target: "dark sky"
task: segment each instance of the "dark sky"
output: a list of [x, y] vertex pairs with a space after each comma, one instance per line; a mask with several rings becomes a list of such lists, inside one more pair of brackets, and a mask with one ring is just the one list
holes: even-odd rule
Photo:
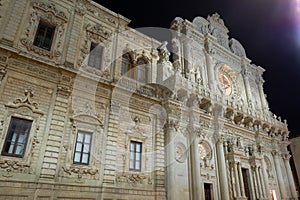
[[[229, 30], [229, 36], [235, 38], [244, 46], [248, 58], [255, 64], [264, 67], [266, 71], [263, 76], [266, 81], [264, 87], [271, 111], [289, 122], [290, 138], [300, 134], [300, 117], [297, 117], [300, 112], [300, 4], [300, 0], [188, 0], [183, 1], [173, 0], [151, 0], [146, 1], [122, 0], [95, 0], [101, 5], [132, 20], [129, 26], [133, 28], [150, 27], [156, 27], [169, 28], [171, 21], [178, 16], [191, 21], [197, 16], [201, 16], [205, 18], [210, 14], [219, 13]], [[298, 14], [296, 11], [298, 6]]]

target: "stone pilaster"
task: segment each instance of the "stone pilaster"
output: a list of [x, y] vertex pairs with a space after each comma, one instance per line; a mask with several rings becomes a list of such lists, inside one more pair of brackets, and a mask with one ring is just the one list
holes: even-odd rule
[[266, 165], [264, 159], [265, 158], [262, 158], [261, 162], [262, 170], [261, 168], [262, 177], [263, 177], [262, 179], [265, 186], [265, 197], [269, 199], [271, 198], [269, 191], [270, 191], [268, 180], [268, 174], [267, 176]]
[[[75, 9], [74, 10], [74, 15], [72, 15], [72, 16], [69, 23], [73, 24], [72, 25], [72, 29], [69, 29], [66, 36], [66, 37], [70, 39], [65, 42], [67, 42], [66, 46], [74, 47], [78, 47], [78, 41], [80, 41], [80, 40], [79, 36], [83, 34], [81, 34], [82, 30], [82, 25], [83, 21], [84, 9], [79, 7], [83, 5], [77, 4]], [[65, 65], [68, 67], [74, 67], [74, 65], [76, 61], [75, 57], [76, 57], [77, 48], [67, 48], [65, 52], [66, 52], [66, 58]]]
[[286, 192], [284, 180], [282, 174], [281, 166], [280, 161], [280, 156], [279, 152], [274, 151], [273, 153], [272, 151], [274, 161], [275, 163], [275, 167], [278, 183], [280, 191], [281, 197], [283, 199], [287, 198], [286, 197]]
[[190, 149], [189, 169], [190, 173], [190, 179], [192, 182], [192, 190], [193, 199], [201, 199], [203, 195], [202, 194], [201, 190], [197, 188], [199, 188], [203, 187], [201, 184], [200, 163], [198, 149], [198, 140], [197, 135], [195, 131], [194, 124], [194, 113], [192, 109], [191, 108], [191, 112], [189, 115], [189, 120], [188, 131], [189, 135], [188, 138]]
[[297, 199], [297, 194], [294, 181], [290, 165], [289, 161], [291, 156], [288, 152], [287, 154], [283, 156], [284, 160], [285, 168], [286, 168], [286, 172], [288, 179], [288, 183], [291, 191], [292, 199]]
[[26, 1], [11, 0], [9, 3], [10, 4], [8, 8], [9, 10], [10, 11], [6, 13], [10, 16], [7, 16], [4, 22], [1, 26], [3, 26], [0, 30], [2, 29], [3, 31], [2, 37], [0, 41], [0, 43], [5, 44], [9, 46], [13, 46], [13, 43], [17, 41], [16, 39], [18, 36], [18, 30], [24, 18], [23, 14], [26, 12], [26, 8], [28, 3], [30, 2]]
[[224, 200], [228, 200], [230, 199], [229, 196], [228, 184], [227, 173], [225, 157], [224, 150], [223, 141], [224, 143], [224, 138], [221, 136], [219, 136], [217, 142], [217, 156], [218, 162], [219, 178], [221, 195], [221, 199]]
[[[51, 119], [49, 132], [47, 140], [45, 146], [45, 152], [40, 175], [41, 178], [45, 178], [54, 179], [57, 171], [59, 167], [58, 162], [59, 164], [59, 156], [61, 152], [61, 147], [67, 122], [68, 114], [68, 109], [70, 100], [70, 96], [71, 92], [70, 87], [64, 84], [59, 84], [57, 88], [57, 92], [54, 105], [52, 118]], [[62, 80], [68, 80], [67, 76], [62, 76]]]
[[258, 175], [260, 180], [262, 191], [262, 196], [264, 199], [267, 198], [267, 194], [265, 186], [265, 184], [262, 172], [262, 168], [260, 166], [258, 169]]
[[263, 111], [267, 111], [269, 108], [268, 109], [268, 104], [264, 93], [263, 86], [264, 81], [262, 77], [259, 77], [258, 81], [257, 79], [257, 83], [259, 90], [259, 94], [261, 102], [262, 108]]
[[258, 199], [257, 190], [257, 184], [255, 178], [253, 167], [251, 167], [251, 169], [249, 171], [249, 175], [251, 178], [250, 177], [251, 191], [251, 195], [253, 198], [254, 199]]
[[241, 196], [244, 197], [245, 197], [244, 180], [243, 182], [242, 170], [241, 163], [239, 163], [238, 168], [240, 182], [241, 192]]
[[116, 173], [116, 159], [117, 151], [116, 153], [117, 147], [117, 138], [119, 130], [118, 127], [119, 125], [120, 105], [112, 101], [110, 107], [110, 109], [108, 123], [107, 141], [109, 142], [106, 146], [105, 164], [104, 165], [103, 184], [106, 185], [110, 185], [115, 183]]
[[176, 172], [174, 163], [175, 161], [175, 148], [174, 139], [176, 132], [176, 125], [174, 121], [173, 120], [169, 120], [167, 124], [165, 126], [166, 144], [166, 159], [167, 179], [167, 198], [168, 200], [172, 200], [177, 199], [175, 190], [176, 188], [176, 178], [175, 180]]
[[262, 185], [262, 184], [259, 174], [258, 166], [255, 166], [255, 176], [257, 183], [257, 187], [259, 195], [259, 198], [262, 199], [263, 198]]
[[[166, 157], [164, 152], [165, 150], [165, 145], [164, 140], [165, 142], [165, 136], [163, 130], [158, 130], [160, 131], [155, 134], [154, 157], [154, 179], [156, 192], [159, 194], [163, 192], [164, 194], [164, 195], [161, 196], [165, 196], [165, 185], [166, 187], [165, 180], [166, 177], [165, 172], [165, 161]], [[158, 199], [160, 199], [159, 196]]]

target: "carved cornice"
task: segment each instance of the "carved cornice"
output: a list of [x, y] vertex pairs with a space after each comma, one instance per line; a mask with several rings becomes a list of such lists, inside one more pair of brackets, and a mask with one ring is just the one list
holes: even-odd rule
[[41, 10], [47, 13], [51, 13], [55, 16], [65, 21], [67, 21], [67, 17], [65, 13], [64, 12], [57, 9], [55, 4], [53, 3], [46, 3], [38, 1], [33, 3], [33, 7]]
[[104, 25], [99, 24], [95, 24], [94, 26], [89, 23], [89, 24], [86, 25], [86, 30], [91, 33], [94, 34], [101, 36], [105, 38], [110, 38], [112, 35], [112, 31], [108, 30], [108, 28], [103, 26]]

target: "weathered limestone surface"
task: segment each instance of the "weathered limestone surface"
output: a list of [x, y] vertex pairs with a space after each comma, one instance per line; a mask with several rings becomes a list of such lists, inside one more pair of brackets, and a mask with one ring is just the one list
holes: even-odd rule
[[[123, 200], [128, 199], [158, 200], [209, 199], [227, 200], [232, 199], [275, 199], [297, 199], [297, 194], [289, 163], [290, 156], [287, 150], [289, 133], [286, 121], [270, 112], [263, 88], [263, 68], [254, 64], [247, 57], [244, 47], [235, 39], [228, 36], [229, 30], [217, 13], [206, 18], [196, 17], [192, 22], [176, 17], [171, 24], [172, 38], [168, 48], [168, 42], [160, 42], [128, 27], [129, 20], [89, 0], [38, 1], [30, 0], [2, 0], [0, 4], [0, 149], [0, 199], [34, 199], [38, 200], [67, 199]], [[21, 156], [7, 156], [3, 148], [9, 134], [10, 121], [13, 117], [32, 121], [24, 152]], [[40, 22], [55, 27], [50, 49], [41, 48], [35, 42]], [[89, 159], [87, 163], [75, 163], [76, 146], [79, 132], [91, 134], [91, 140], [84, 152], [88, 152]], [[131, 145], [133, 141], [141, 145], [141, 153], [139, 169], [133, 171], [130, 166], [132, 159]], [[99, 54], [92, 63], [91, 47], [95, 44], [100, 47]], [[97, 67], [93, 63], [102, 63]]]

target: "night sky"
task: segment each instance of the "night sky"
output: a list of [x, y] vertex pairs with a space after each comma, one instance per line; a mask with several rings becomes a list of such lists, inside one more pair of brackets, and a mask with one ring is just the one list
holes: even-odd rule
[[235, 38], [244, 46], [247, 56], [253, 63], [266, 69], [266, 71], [263, 76], [265, 81], [264, 87], [270, 109], [273, 113], [288, 121], [290, 133], [290, 137], [300, 136], [300, 117], [297, 117], [300, 112], [300, 0], [191, 0], [187, 1], [169, 0], [151, 0], [146, 1], [122, 0], [96, 0], [99, 4], [131, 20], [129, 26], [133, 28], [150, 27], [156, 27], [169, 28], [172, 20], [177, 16], [191, 21], [197, 16], [206, 17], [216, 12], [220, 15], [228, 29], [230, 38]]

